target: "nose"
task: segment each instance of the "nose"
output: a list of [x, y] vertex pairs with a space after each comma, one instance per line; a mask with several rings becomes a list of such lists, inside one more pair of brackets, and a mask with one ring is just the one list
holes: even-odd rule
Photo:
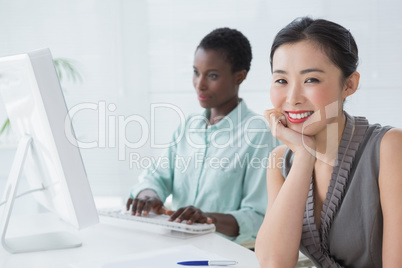
[[193, 82], [194, 88], [198, 91], [205, 91], [207, 89], [206, 80], [203, 75], [194, 75], [193, 78]]
[[287, 94], [287, 102], [292, 105], [302, 104], [304, 101], [304, 96], [302, 87], [295, 83], [293, 85], [289, 87], [289, 90]]

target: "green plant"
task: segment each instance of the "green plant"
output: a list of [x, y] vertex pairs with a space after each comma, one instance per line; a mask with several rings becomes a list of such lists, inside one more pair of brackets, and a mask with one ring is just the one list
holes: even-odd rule
[[9, 119], [7, 118], [5, 122], [1, 128], [0, 133], [0, 135], [4, 133], [2, 132], [6, 132], [5, 131], [8, 127], [10, 123]]
[[66, 77], [67, 80], [71, 80], [73, 82], [82, 82], [82, 77], [78, 70], [77, 71], [76, 63], [73, 61], [69, 59], [63, 58], [57, 58], [55, 59], [54, 60], [54, 64], [60, 80], [61, 81]]
[[[77, 64], [73, 61], [69, 59], [63, 58], [55, 58], [54, 61], [55, 68], [57, 72], [60, 82], [62, 82], [62, 80], [66, 79], [75, 83], [80, 82], [82, 82], [82, 77], [79, 71], [78, 72]], [[0, 130], [0, 136], [6, 131], [9, 129], [10, 123], [9, 118], [7, 118], [5, 122], [3, 124]]]

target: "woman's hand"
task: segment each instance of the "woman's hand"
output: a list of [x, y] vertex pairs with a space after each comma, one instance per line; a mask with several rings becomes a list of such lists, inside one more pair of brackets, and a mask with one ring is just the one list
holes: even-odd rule
[[163, 206], [163, 203], [155, 192], [151, 190], [145, 190], [141, 192], [140, 192], [136, 198], [129, 198], [126, 204], [126, 208], [128, 212], [129, 211], [131, 206], [131, 214], [139, 216], [144, 215], [142, 216], [147, 216], [151, 211], [156, 214], [168, 214], [168, 210]]
[[175, 212], [172, 211], [168, 211], [168, 214], [172, 214], [169, 220], [170, 221], [182, 222], [184, 220], [188, 221], [185, 223], [189, 224], [198, 223], [206, 223], [210, 224], [214, 221], [203, 212], [200, 209], [193, 206], [186, 206], [188, 207], [183, 207], [179, 209]]
[[215, 224], [216, 230], [218, 232], [228, 236], [235, 237], [239, 235], [239, 226], [236, 220], [233, 215], [229, 214], [217, 213], [205, 213], [198, 208], [191, 206], [179, 208], [176, 212], [172, 211], [167, 211], [167, 215], [171, 215], [169, 221], [183, 222], [185, 219], [187, 224], [200, 223]]
[[305, 151], [311, 154], [315, 154], [316, 145], [315, 144], [315, 140], [313, 137], [305, 135], [293, 130], [287, 126], [286, 116], [274, 109], [264, 111], [264, 115], [265, 119], [269, 126], [273, 136], [281, 141], [289, 147], [294, 153], [298, 152]]

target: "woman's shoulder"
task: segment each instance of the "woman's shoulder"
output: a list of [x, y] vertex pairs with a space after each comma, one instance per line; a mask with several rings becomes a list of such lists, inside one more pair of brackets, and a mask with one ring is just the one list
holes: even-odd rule
[[[355, 121], [363, 122], [361, 118], [366, 122], [366, 128], [360, 128], [360, 135], [363, 135], [363, 139], [360, 143], [361, 150], [358, 151], [365, 151], [366, 153], [371, 150], [373, 155], [374, 154], [378, 156], [380, 149], [380, 147], [386, 135], [395, 128], [391, 126], [386, 125], [386, 126], [376, 123], [374, 124], [370, 124], [367, 120], [366, 118], [360, 117], [358, 118], [360, 119]], [[355, 117], [355, 119], [357, 118], [359, 117]]]
[[384, 135], [381, 141], [381, 151], [385, 150], [387, 154], [388, 152], [392, 154], [392, 151], [399, 151], [396, 153], [402, 154], [402, 151], [397, 149], [402, 149], [402, 129], [396, 128], [392, 128], [387, 131]]

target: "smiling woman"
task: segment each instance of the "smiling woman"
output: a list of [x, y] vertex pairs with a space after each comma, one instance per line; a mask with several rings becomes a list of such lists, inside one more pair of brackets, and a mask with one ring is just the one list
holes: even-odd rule
[[271, 98], [274, 109], [266, 111], [266, 118], [275, 136], [285, 144], [275, 148], [270, 157], [281, 163], [280, 167], [267, 168], [268, 206], [263, 224], [258, 234], [256, 251], [261, 267], [294, 267], [297, 261], [299, 249], [314, 262], [317, 267], [394, 267], [402, 264], [402, 234], [400, 230], [402, 211], [399, 205], [402, 201], [402, 168], [399, 164], [402, 159], [402, 130], [376, 124], [369, 124], [366, 118], [349, 116], [343, 109], [345, 99], [355, 93], [359, 83], [360, 75], [357, 71], [358, 50], [352, 34], [342, 26], [326, 20], [305, 17], [295, 20], [280, 31], [275, 38], [271, 50], [271, 65], [272, 69]]
[[[322, 42], [321, 40], [315, 41], [313, 37], [302, 42], [292, 43], [286, 43], [276, 48], [272, 60], [274, 69], [271, 86], [271, 101], [277, 111], [285, 115], [288, 123], [288, 127], [304, 133], [307, 135], [315, 135], [321, 129], [325, 129], [327, 124], [335, 124], [344, 125], [343, 110], [343, 103], [346, 98], [354, 93], [358, 86], [360, 75], [356, 72], [346, 69], [354, 65], [356, 70], [357, 64], [355, 58], [352, 64], [338, 61], [334, 62], [327, 55], [337, 54], [334, 51], [329, 54], [323, 49], [318, 48], [316, 42]], [[319, 116], [327, 120], [314, 120]], [[313, 121], [315, 124], [308, 124]], [[311, 120], [307, 121], [312, 116]]]

